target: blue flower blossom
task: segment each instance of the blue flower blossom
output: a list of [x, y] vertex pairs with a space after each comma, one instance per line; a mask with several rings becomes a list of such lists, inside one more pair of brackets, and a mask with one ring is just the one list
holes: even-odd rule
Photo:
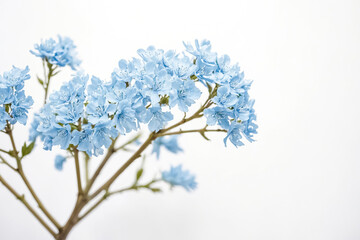
[[36, 56], [45, 59], [51, 59], [55, 54], [56, 41], [53, 39], [51, 38], [44, 41], [42, 40], [40, 44], [35, 44], [34, 47], [36, 51], [30, 50], [31, 53]]
[[34, 102], [31, 96], [26, 97], [24, 91], [17, 91], [13, 102], [11, 105], [11, 114], [12, 118], [10, 121], [11, 124], [16, 124], [14, 123], [18, 122], [24, 125], [26, 124], [28, 116], [27, 117], [28, 109], [32, 106]]
[[230, 118], [231, 118], [233, 114], [232, 113], [229, 109], [222, 107], [216, 106], [216, 107], [204, 110], [204, 114], [207, 119], [207, 124], [211, 126], [218, 124], [223, 128], [226, 129], [228, 129], [230, 124]]
[[238, 97], [235, 95], [231, 93], [229, 88], [225, 86], [221, 86], [223, 87], [219, 87], [217, 91], [217, 97], [216, 95], [213, 99], [213, 102], [217, 104], [219, 106], [226, 107], [224, 108], [232, 107], [237, 103]]
[[157, 138], [153, 143], [153, 148], [152, 153], [156, 153], [156, 156], [158, 160], [160, 156], [160, 150], [162, 146], [166, 148], [169, 151], [176, 154], [176, 153], [181, 152], [184, 150], [178, 145], [177, 136], [172, 136], [168, 138], [164, 137]]
[[39, 44], [34, 44], [35, 51], [31, 50], [30, 51], [32, 54], [43, 59], [46, 59], [50, 63], [62, 67], [66, 66], [70, 66], [74, 70], [80, 65], [81, 61], [77, 57], [76, 47], [71, 39], [67, 37], [58, 36], [58, 40], [57, 42], [51, 38], [47, 40], [43, 41]]
[[57, 132], [55, 137], [52, 140], [52, 144], [55, 145], [60, 145], [61, 149], [65, 150], [69, 147], [70, 141], [72, 137], [71, 131], [71, 127], [68, 125], [64, 125], [66, 126], [62, 127], [59, 125], [57, 125], [56, 128]]
[[196, 57], [195, 61], [197, 68], [196, 72], [196, 76], [203, 84], [206, 82], [213, 83], [214, 81], [212, 79], [213, 75], [217, 69], [216, 58], [217, 60], [217, 54], [211, 51], [211, 46], [210, 41], [206, 40], [201, 41], [200, 44], [198, 40], [197, 39], [195, 42], [195, 48], [189, 43], [184, 43], [184, 45], [187, 51]]
[[[0, 104], [9, 104], [14, 101], [15, 95], [14, 97], [14, 92], [13, 88], [4, 86], [2, 89], [0, 86]], [[0, 78], [0, 83], [2, 79], [1, 80], [1, 75]]]
[[161, 49], [157, 49], [153, 46], [149, 46], [146, 50], [142, 49], [139, 49], [137, 52], [142, 59], [146, 62], [153, 62], [158, 63], [162, 62], [163, 58], [164, 51]]
[[59, 171], [63, 170], [63, 165], [66, 161], [66, 158], [60, 155], [57, 155], [55, 158], [54, 164], [55, 162], [55, 168]]
[[0, 106], [0, 130], [4, 129], [7, 124], [7, 120], [8, 122], [11, 118], [7, 112], [6, 113], [5, 108]]
[[179, 57], [179, 56], [174, 54], [176, 53], [172, 51], [169, 51], [165, 54], [166, 58], [164, 60], [165, 66], [166, 66], [169, 73], [176, 76], [181, 79], [188, 79], [193, 75], [195, 74], [197, 67], [193, 62], [188, 56]]
[[93, 141], [95, 148], [99, 148], [98, 149], [104, 146], [108, 149], [111, 144], [112, 143], [111, 138], [114, 139], [117, 137], [118, 133], [118, 132], [112, 125], [110, 120], [104, 121], [102, 121], [95, 125], [94, 130]]
[[24, 91], [22, 90], [24, 86], [24, 82], [30, 78], [29, 72], [29, 68], [21, 69], [13, 66], [11, 70], [7, 72], [4, 72], [2, 76], [0, 74], [0, 130], [4, 129], [7, 123], [14, 124], [18, 122], [24, 125], [26, 124], [28, 116], [27, 115], [28, 111], [33, 104], [33, 100], [30, 96], [26, 97]]
[[241, 140], [242, 137], [241, 132], [241, 124], [240, 124], [236, 122], [232, 122], [228, 130], [227, 135], [224, 139], [224, 143], [226, 147], [227, 143], [228, 138], [236, 147], [244, 145], [242, 141]]
[[191, 80], [182, 80], [178, 79], [173, 82], [172, 83], [172, 90], [170, 94], [170, 101], [169, 103], [170, 107], [175, 107], [173, 106], [178, 105], [179, 109], [184, 112], [188, 112], [188, 107], [195, 103], [195, 100], [199, 99], [201, 95], [201, 91], [196, 87], [194, 82]]
[[188, 170], [184, 170], [182, 169], [182, 165], [179, 165], [175, 167], [171, 167], [169, 171], [163, 171], [162, 174], [162, 179], [170, 184], [170, 185], [175, 186], [180, 186], [184, 188], [188, 191], [190, 191], [196, 189], [197, 185], [197, 183], [195, 179], [195, 175], [192, 175]]
[[150, 119], [150, 123], [149, 121], [148, 127], [150, 131], [154, 131], [156, 132], [163, 128], [167, 122], [171, 121], [173, 119], [173, 115], [169, 112], [162, 112], [161, 108], [159, 107], [152, 107], [148, 110], [150, 110], [150, 115], [149, 113]]
[[77, 145], [77, 149], [80, 151], [84, 151], [85, 152], [90, 156], [92, 156], [94, 151], [93, 136], [94, 130], [90, 128], [92, 127], [87, 126], [86, 125], [82, 131], [74, 130], [72, 133], [72, 138], [70, 142], [70, 144]]
[[28, 66], [24, 69], [23, 70], [14, 66], [13, 67], [10, 71], [4, 73], [1, 79], [0, 84], [0, 88], [9, 87], [15, 87], [16, 90], [21, 90], [24, 86], [24, 81], [30, 79], [29, 70]]
[[169, 81], [170, 77], [165, 69], [161, 70], [157, 72], [157, 70], [153, 64], [151, 63], [150, 63], [146, 65], [150, 68], [148, 71], [149, 74], [144, 77], [144, 83], [146, 87], [143, 92], [150, 98], [152, 106], [158, 106], [159, 104], [160, 99], [160, 95], [163, 95], [168, 94], [171, 88], [171, 82]]
[[128, 133], [132, 131], [137, 129], [137, 127], [135, 115], [135, 110], [131, 108], [131, 104], [128, 100], [123, 100], [118, 104], [117, 111], [115, 114], [114, 119], [116, 126], [117, 130], [122, 134]]

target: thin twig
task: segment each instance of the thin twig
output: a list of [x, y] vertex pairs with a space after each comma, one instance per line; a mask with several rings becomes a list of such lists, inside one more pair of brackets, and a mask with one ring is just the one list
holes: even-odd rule
[[54, 217], [50, 214], [41, 201], [33, 189], [26, 176], [23, 170], [20, 157], [19, 157], [18, 153], [13, 136], [12, 131], [10, 124], [8, 124], [6, 128], [6, 133], [9, 135], [11, 142], [13, 148], [14, 156], [17, 162], [17, 171], [33, 197], [42, 211], [55, 226], [59, 229], [61, 228], [60, 224], [56, 221]]
[[18, 194], [5, 180], [0, 174], [0, 181], [15, 197], [25, 205], [25, 206], [33, 215], [47, 230], [53, 237], [56, 237], [56, 234], [50, 227], [35, 211], [25, 199], [25, 196], [23, 195]]
[[198, 133], [205, 132], [227, 132], [227, 130], [223, 129], [197, 129], [193, 130], [182, 130], [174, 132], [160, 134], [156, 135], [159, 137], [171, 135], [176, 135], [186, 133], [191, 133], [200, 132]]
[[97, 190], [91, 195], [89, 197], [90, 200], [94, 198], [101, 192], [104, 190], [108, 189], [110, 186], [123, 171], [135, 160], [140, 157], [142, 152], [152, 143], [152, 141], [156, 139], [156, 135], [155, 133], [151, 133], [148, 138], [140, 147], [122, 166], [112, 177]]
[[137, 140], [141, 137], [141, 133], [138, 134], [134, 137], [125, 143], [118, 147], [114, 149], [114, 151], [118, 151], [121, 150], [126, 149], [125, 147], [130, 144], [131, 144]]
[[89, 155], [85, 152], [84, 151], [85, 157], [85, 180], [86, 186], [88, 185], [90, 180], [89, 177], [89, 163], [90, 159]]
[[80, 167], [79, 160], [79, 152], [77, 148], [74, 148], [74, 156], [75, 162], [76, 174], [78, 190], [78, 192], [81, 196], [83, 193], [81, 179]]
[[7, 162], [5, 158], [3, 158], [0, 154], [0, 159], [1, 159], [3, 163], [13, 170], [16, 171], [17, 171], [17, 169], [11, 165], [11, 164]]
[[112, 143], [108, 149], [106, 154], [103, 160], [99, 166], [90, 180], [88, 186], [87, 184], [85, 191], [83, 192], [87, 195], [95, 181], [105, 165], [112, 155], [113, 155], [114, 151], [114, 147], [118, 138], [115, 138], [112, 142]]

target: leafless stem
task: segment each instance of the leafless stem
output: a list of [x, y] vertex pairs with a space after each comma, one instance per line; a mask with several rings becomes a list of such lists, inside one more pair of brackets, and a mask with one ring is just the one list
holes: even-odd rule
[[30, 205], [26, 200], [24, 195], [21, 195], [14, 190], [5, 180], [0, 174], [0, 181], [15, 197], [25, 205], [25, 206], [32, 214], [47, 230], [52, 236], [56, 237], [56, 235], [55, 233], [50, 227]]
[[60, 225], [45, 207], [35, 192], [24, 173], [22, 166], [20, 157], [19, 157], [12, 132], [11, 126], [9, 123], [6, 128], [6, 133], [9, 135], [13, 149], [14, 155], [17, 162], [17, 171], [25, 184], [33, 197], [42, 211], [55, 226], [59, 229], [62, 227]]

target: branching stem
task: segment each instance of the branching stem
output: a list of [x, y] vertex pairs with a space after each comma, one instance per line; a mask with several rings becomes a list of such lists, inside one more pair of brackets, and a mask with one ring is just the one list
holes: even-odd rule
[[6, 127], [6, 133], [9, 135], [11, 143], [13, 148], [14, 156], [17, 162], [17, 171], [20, 176], [30, 192], [34, 199], [37, 203], [39, 207], [42, 211], [55, 226], [59, 229], [62, 227], [60, 225], [45, 207], [33, 189], [26, 176], [23, 170], [20, 157], [19, 157], [17, 149], [15, 143], [11, 127], [12, 126], [8, 123]]
[[30, 205], [26, 200], [24, 195], [21, 195], [14, 190], [5, 180], [0, 174], [0, 181], [15, 197], [24, 204], [24, 205], [32, 214], [47, 230], [52, 236], [56, 237], [56, 235], [55, 233], [50, 227]]

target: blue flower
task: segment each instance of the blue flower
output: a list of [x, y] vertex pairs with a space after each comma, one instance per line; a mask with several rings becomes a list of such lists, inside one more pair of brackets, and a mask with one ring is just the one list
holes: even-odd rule
[[247, 92], [250, 88], [252, 83], [252, 81], [244, 79], [244, 74], [245, 73], [241, 72], [231, 78], [228, 84], [230, 88], [233, 93], [238, 93], [242, 94]]
[[186, 50], [197, 58], [196, 60], [198, 61], [199, 60], [203, 61], [205, 63], [213, 65], [216, 61], [216, 53], [212, 52], [211, 51], [211, 45], [210, 41], [206, 40], [202, 40], [199, 44], [199, 40], [195, 40], [195, 48], [189, 43], [184, 43]]
[[39, 115], [38, 113], [39, 121], [38, 119], [39, 123], [36, 125], [33, 126], [37, 126], [36, 131], [40, 132], [41, 133], [46, 134], [54, 129], [56, 124], [55, 119], [55, 115], [52, 111], [51, 106], [48, 104], [46, 104], [40, 111]]
[[177, 136], [172, 136], [168, 138], [164, 137], [157, 138], [153, 143], [153, 148], [152, 153], [156, 153], [156, 156], [158, 160], [160, 155], [160, 150], [162, 146], [166, 148], [169, 151], [176, 154], [176, 153], [181, 152], [184, 150], [178, 145]]
[[175, 186], [181, 186], [187, 190], [188, 191], [196, 189], [197, 185], [197, 183], [195, 180], [195, 176], [190, 173], [189, 171], [185, 170], [182, 169], [182, 165], [177, 165], [179, 166], [173, 167], [168, 171], [163, 171], [162, 174], [162, 179], [170, 184], [170, 185]]
[[108, 119], [110, 114], [111, 116], [116, 110], [116, 105], [114, 104], [110, 104], [105, 97], [99, 97], [99, 98], [90, 102], [89, 103], [86, 107], [86, 112], [88, 115], [88, 121], [93, 124], [96, 124], [101, 121]]
[[211, 46], [210, 41], [206, 40], [203, 40], [200, 44], [198, 40], [195, 40], [195, 48], [189, 43], [184, 43], [184, 45], [187, 51], [196, 57], [195, 61], [197, 66], [196, 75], [200, 81], [204, 84], [204, 82], [210, 82], [210, 83], [214, 82], [211, 78], [217, 69], [217, 65], [216, 61], [217, 57], [217, 54], [211, 51]]
[[105, 98], [108, 92], [108, 90], [104, 82], [100, 79], [94, 76], [92, 76], [91, 81], [91, 85], [90, 83], [87, 87], [87, 91], [88, 99], [91, 100], [96, 100], [94, 101], [101, 99], [101, 100]]
[[3, 130], [7, 124], [7, 120], [8, 121], [11, 119], [9, 115], [5, 110], [5, 108], [0, 106], [0, 130]]
[[70, 123], [74, 123], [78, 121], [83, 115], [84, 105], [83, 103], [69, 103], [58, 108], [56, 111], [57, 116], [56, 117], [56, 121], [65, 124]]
[[[0, 104], [9, 104], [14, 101], [15, 95], [14, 97], [14, 92], [13, 88], [9, 87], [5, 87], [1, 88], [0, 86]], [[1, 83], [1, 78], [0, 81]]]
[[33, 100], [30, 96], [26, 97], [24, 91], [22, 90], [24, 86], [24, 81], [30, 78], [29, 72], [29, 68], [27, 67], [24, 69], [16, 68], [14, 65], [11, 70], [3, 73], [3, 76], [0, 75], [0, 129], [2, 130], [7, 123], [14, 124], [18, 122], [24, 125], [26, 124], [28, 116], [27, 115], [28, 111], [33, 104]]
[[216, 106], [216, 107], [204, 110], [204, 114], [207, 119], [207, 124], [211, 126], [218, 124], [223, 128], [226, 129], [228, 129], [230, 124], [229, 122], [231, 117], [233, 116], [232, 112], [228, 109], [223, 107]]
[[11, 105], [11, 114], [12, 118], [10, 122], [12, 123], [10, 124], [16, 124], [14, 123], [18, 122], [24, 125], [26, 124], [28, 116], [27, 115], [28, 111], [33, 104], [34, 102], [31, 96], [26, 97], [24, 91], [19, 91], [21, 92], [16, 91], [14, 102]]
[[173, 115], [169, 112], [162, 112], [162, 111], [160, 107], [152, 107], [148, 109], [150, 110], [150, 112], [149, 116], [150, 120], [148, 127], [150, 131], [154, 131], [156, 132], [163, 128], [166, 124], [167, 122], [172, 120], [173, 119]]
[[70, 103], [79, 103], [83, 104], [86, 98], [85, 89], [86, 89], [86, 85], [89, 78], [89, 77], [90, 76], [79, 73], [76, 74], [72, 76], [74, 77], [68, 82], [62, 85], [59, 91], [57, 91], [51, 94], [49, 98], [50, 99], [49, 104], [58, 109], [59, 108]]
[[102, 121], [95, 125], [94, 130], [93, 141], [95, 148], [100, 148], [103, 146], [107, 147], [108, 149], [111, 144], [112, 143], [111, 138], [114, 139], [116, 138], [118, 134], [117, 130], [113, 127], [110, 120], [104, 120], [106, 121]]
[[181, 79], [188, 79], [193, 75], [194, 75], [197, 68], [197, 67], [193, 62], [188, 56], [184, 56], [180, 58], [177, 54], [176, 56], [174, 51], [168, 51], [165, 55], [164, 62], [167, 69], [171, 74], [176, 76]]
[[131, 104], [128, 100], [123, 100], [118, 104], [117, 111], [115, 114], [114, 119], [116, 126], [117, 130], [122, 134], [128, 133], [132, 131], [137, 129], [137, 125], [135, 115], [135, 110], [131, 108]]
[[188, 112], [188, 107], [195, 103], [195, 100], [199, 99], [201, 95], [201, 91], [196, 87], [194, 82], [191, 80], [182, 80], [178, 79], [173, 82], [172, 83], [172, 91], [170, 94], [170, 101], [169, 103], [170, 107], [175, 107], [173, 106], [178, 105], [179, 109], [184, 112]]
[[242, 122], [243, 128], [242, 127], [242, 132], [249, 142], [253, 142], [253, 134], [256, 134], [258, 126], [254, 121], [256, 121], [256, 116], [255, 111], [253, 108], [254, 101], [252, 101], [250, 106], [249, 107], [249, 119], [246, 121]]
[[47, 60], [49, 63], [63, 67], [66, 66], [70, 66], [74, 70], [80, 65], [81, 61], [77, 57], [76, 47], [71, 39], [67, 37], [58, 36], [58, 42], [57, 42], [51, 38], [47, 40], [43, 41], [39, 44], [34, 44], [35, 51], [30, 50], [30, 52], [36, 56]]
[[146, 86], [146, 88], [144, 88], [144, 93], [148, 96], [150, 97], [151, 103], [154, 106], [158, 106], [159, 104], [160, 99], [160, 95], [163, 95], [168, 94], [171, 88], [171, 83], [169, 80], [171, 76], [164, 69], [157, 72], [157, 70], [154, 64], [150, 63], [146, 65], [149, 67], [148, 73], [149, 71], [149, 74], [144, 77], [144, 82]]
[[37, 52], [30, 50], [31, 53], [36, 56], [45, 59], [52, 59], [50, 58], [54, 57], [56, 44], [56, 41], [53, 39], [51, 38], [44, 41], [42, 40], [40, 44], [35, 44], [34, 47]]
[[62, 127], [59, 125], [57, 125], [56, 128], [57, 132], [55, 137], [52, 140], [52, 144], [55, 145], [60, 145], [61, 149], [65, 150], [69, 147], [70, 141], [72, 137], [71, 131], [71, 127], [68, 125], [64, 125], [66, 126]]
[[66, 163], [66, 158], [60, 155], [57, 155], [55, 158], [55, 168], [60, 171], [63, 169], [63, 165], [65, 161]]
[[92, 127], [86, 126], [83, 127], [85, 128], [81, 131], [75, 130], [72, 132], [72, 138], [70, 142], [70, 144], [77, 145], [77, 149], [80, 151], [84, 151], [85, 152], [90, 156], [94, 155], [93, 154], [94, 147], [93, 142], [93, 136], [94, 130], [90, 128]]
[[30, 79], [30, 75], [28, 74], [29, 70], [28, 66], [24, 69], [23, 70], [14, 66], [13, 67], [10, 71], [6, 72], [3, 73], [3, 77], [0, 80], [0, 88], [13, 87], [15, 87], [16, 90], [21, 90], [24, 86], [24, 81]]
[[143, 49], [139, 49], [137, 52], [142, 59], [146, 62], [150, 62], [161, 63], [163, 59], [163, 57], [164, 51], [161, 49], [157, 49], [153, 46], [149, 46], [146, 50]]
[[230, 140], [236, 147], [244, 145], [242, 141], [241, 140], [242, 136], [241, 135], [241, 124], [240, 124], [236, 122], [232, 122], [228, 130], [227, 135], [224, 139], [224, 143], [226, 147], [227, 140], [230, 139]]
[[217, 96], [214, 97], [212, 101], [218, 105], [219, 106], [226, 107], [232, 107], [237, 103], [238, 97], [235, 95], [231, 93], [229, 88], [225, 86], [222, 86], [218, 88], [217, 92]]

